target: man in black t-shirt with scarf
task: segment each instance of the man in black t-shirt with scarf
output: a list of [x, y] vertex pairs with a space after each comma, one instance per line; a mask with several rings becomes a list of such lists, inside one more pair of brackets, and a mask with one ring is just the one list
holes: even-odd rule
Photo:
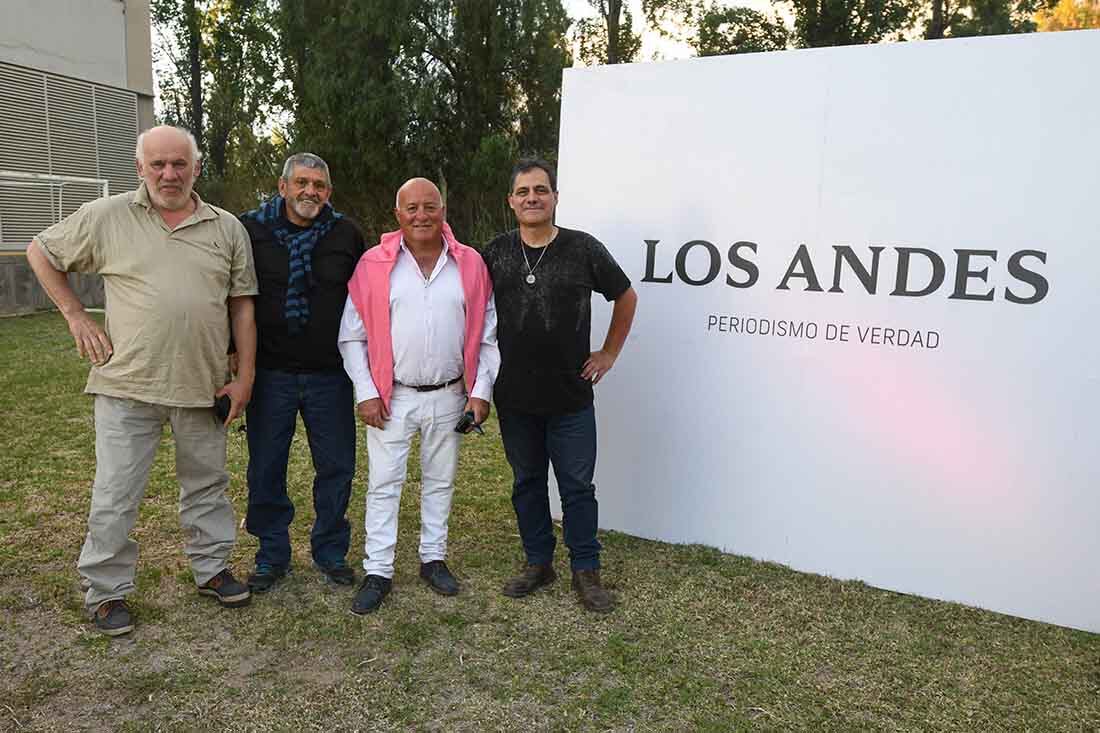
[[298, 415], [302, 415], [314, 468], [313, 497], [315, 519], [310, 538], [313, 563], [328, 581], [339, 585], [354, 585], [355, 573], [346, 561], [351, 531], [346, 515], [355, 467], [356, 429], [352, 388], [337, 347], [337, 335], [347, 295], [347, 283], [366, 246], [359, 229], [330, 205], [332, 185], [327, 163], [312, 153], [297, 153], [286, 160], [278, 185], [279, 194], [267, 200], [260, 208], [240, 216], [251, 240], [259, 285], [256, 307], [258, 340], [255, 383], [247, 410], [249, 459], [247, 474], [249, 495], [246, 529], [259, 540], [255, 569], [247, 581], [254, 593], [268, 592], [291, 570], [290, 526], [296, 510], [287, 492], [288, 461]]
[[[505, 583], [503, 594], [519, 598], [555, 580], [553, 557], [555, 543], [548, 499], [548, 467], [552, 463], [562, 503], [564, 540], [569, 550], [573, 588], [587, 610], [609, 612], [615, 603], [601, 583], [599, 572], [598, 510], [593, 479], [596, 455], [596, 435], [593, 388], [613, 366], [629, 332], [638, 298], [627, 277], [599, 240], [584, 232], [554, 226], [554, 215], [558, 200], [555, 172], [545, 160], [519, 160], [512, 174], [508, 201], [520, 226], [486, 244], [482, 253], [493, 280], [498, 316], [498, 337], [502, 362], [494, 393], [505, 451], [514, 473], [513, 502], [527, 563], [521, 574]], [[611, 322], [601, 350], [590, 352], [591, 293], [595, 291], [614, 303]]]

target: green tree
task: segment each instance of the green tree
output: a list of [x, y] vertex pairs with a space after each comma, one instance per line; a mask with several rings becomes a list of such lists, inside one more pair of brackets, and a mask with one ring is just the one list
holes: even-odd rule
[[577, 22], [575, 30], [581, 60], [590, 65], [628, 63], [635, 59], [641, 47], [641, 36], [633, 30], [633, 17], [629, 7], [621, 0], [588, 0], [589, 5], [598, 12], [598, 17], [584, 18]]
[[794, 16], [793, 44], [798, 47], [816, 47], [876, 43], [883, 40], [901, 39], [907, 30], [913, 26], [919, 11], [919, 0], [772, 0], [777, 6], [789, 10]]
[[736, 6], [732, 7], [712, 0], [643, 0], [642, 7], [647, 26], [663, 36], [692, 46], [698, 56], [708, 56], [781, 50], [788, 46], [789, 30], [779, 17], [771, 17], [752, 8]]
[[410, 176], [423, 175], [438, 181], [446, 194], [449, 219], [460, 237], [477, 242], [508, 224], [504, 200], [510, 163], [519, 152], [551, 153], [556, 150], [561, 70], [570, 60], [564, 44], [568, 21], [559, 0], [316, 0], [308, 4], [284, 0], [281, 18], [295, 120], [291, 132], [295, 147], [308, 147], [331, 164], [339, 203], [358, 217], [371, 237], [392, 226], [393, 193]]
[[1056, 6], [1042, 9], [1036, 14], [1035, 21], [1039, 31], [1055, 31], [1100, 28], [1100, 0], [1060, 0]]
[[1035, 19], [1036, 12], [1051, 7], [1058, 0], [959, 0], [953, 4], [948, 0], [931, 0], [928, 19], [925, 24], [924, 37], [928, 39], [1035, 32], [1038, 28]]
[[280, 71], [273, 20], [274, 5], [268, 0], [152, 0], [151, 16], [159, 31], [158, 61], [172, 72], [158, 76], [161, 96], [161, 116], [166, 123], [183, 125], [192, 131], [204, 155], [203, 175], [199, 184], [205, 198], [234, 211], [253, 207], [259, 192], [272, 186], [272, 162], [279, 157], [279, 143], [260, 131], [267, 130], [274, 107], [274, 92]]
[[781, 20], [747, 7], [712, 7], [700, 13], [698, 27], [692, 44], [699, 56], [710, 56], [728, 54], [772, 51], [786, 49], [788, 42], [789, 32]]

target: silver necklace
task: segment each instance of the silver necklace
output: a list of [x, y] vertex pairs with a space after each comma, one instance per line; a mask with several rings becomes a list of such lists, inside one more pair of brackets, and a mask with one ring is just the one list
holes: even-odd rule
[[519, 240], [521, 251], [523, 255], [528, 272], [524, 280], [530, 285], [535, 284], [536, 278], [532, 271], [537, 268], [553, 240], [553, 239], [543, 247], [539, 257], [534, 266], [532, 267], [529, 261], [526, 251], [526, 246], [517, 233], [517, 239]]

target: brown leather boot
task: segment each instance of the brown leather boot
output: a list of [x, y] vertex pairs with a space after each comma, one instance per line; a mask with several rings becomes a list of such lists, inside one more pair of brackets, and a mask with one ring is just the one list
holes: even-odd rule
[[600, 613], [610, 612], [615, 606], [612, 596], [602, 587], [598, 570], [578, 570], [573, 572], [572, 579], [572, 587], [586, 609]]
[[548, 584], [556, 580], [556, 574], [551, 564], [539, 565], [533, 565], [527, 564], [521, 574], [508, 580], [503, 589], [503, 595], [514, 598], [524, 597], [540, 587]]

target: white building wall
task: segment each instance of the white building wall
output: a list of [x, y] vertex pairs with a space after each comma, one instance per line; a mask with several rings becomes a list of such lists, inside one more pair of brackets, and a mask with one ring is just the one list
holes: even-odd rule
[[2, 20], [0, 24], [0, 60], [63, 75], [123, 88], [129, 87], [127, 73], [126, 5], [122, 0], [3, 0]]

